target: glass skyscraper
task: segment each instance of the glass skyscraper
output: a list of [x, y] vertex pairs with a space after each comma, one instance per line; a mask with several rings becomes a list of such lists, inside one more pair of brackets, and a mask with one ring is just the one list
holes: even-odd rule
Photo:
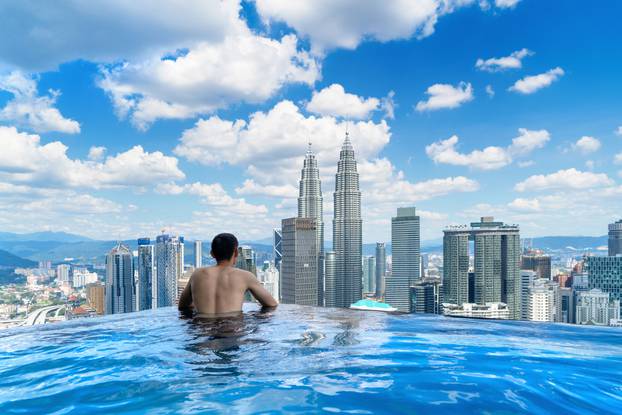
[[416, 214], [416, 209], [412, 207], [397, 209], [397, 216], [392, 218], [392, 270], [391, 275], [387, 277], [386, 281], [385, 302], [396, 308], [402, 312], [412, 312], [412, 305], [410, 297], [411, 291], [410, 287], [421, 278], [420, 239], [420, 218]]
[[622, 255], [622, 220], [620, 220], [608, 225], [608, 255], [611, 256]]
[[376, 260], [374, 256], [364, 256], [362, 265], [363, 271], [363, 293], [375, 293], [376, 289]]
[[384, 243], [376, 243], [375, 253], [376, 261], [376, 291], [375, 295], [379, 300], [384, 294], [385, 283], [386, 267], [386, 249]]
[[140, 238], [138, 240], [137, 273], [137, 310], [144, 310], [154, 308], [153, 299], [153, 293], [155, 286], [153, 283], [155, 274], [155, 250], [150, 238]]
[[105, 310], [106, 314], [117, 314], [135, 311], [135, 297], [136, 289], [134, 279], [133, 258], [131, 250], [126, 245], [119, 243], [110, 251], [106, 257], [106, 279], [105, 302]]
[[172, 236], [167, 234], [157, 235], [155, 248], [156, 262], [156, 287], [153, 302], [156, 307], [164, 307], [174, 305], [177, 299], [178, 287], [178, 280], [184, 272], [184, 239], [180, 236]]
[[318, 273], [317, 224], [315, 218], [290, 218], [282, 220], [282, 242], [283, 254], [280, 277], [281, 287], [281, 297], [283, 303], [317, 306], [319, 301]]
[[299, 184], [298, 213], [298, 218], [311, 218], [315, 219], [317, 229], [316, 231], [317, 267], [314, 268], [317, 270], [317, 305], [324, 306], [324, 231], [322, 197], [321, 183], [317, 160], [311, 149], [311, 143], [309, 143], [309, 148], [305, 156]]
[[362, 230], [361, 207], [361, 195], [359, 187], [359, 178], [354, 150], [347, 132], [341, 149], [335, 182], [334, 203], [333, 238], [333, 247], [336, 257], [336, 268], [335, 287], [326, 288], [330, 292], [334, 292], [334, 304], [338, 307], [348, 307], [362, 298]]

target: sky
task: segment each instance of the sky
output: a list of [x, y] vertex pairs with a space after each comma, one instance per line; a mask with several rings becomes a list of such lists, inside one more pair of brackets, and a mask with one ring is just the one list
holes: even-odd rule
[[61, 1], [11, 0], [0, 3], [0, 230], [13, 232], [64, 231], [99, 239], [128, 239], [155, 235], [164, 230], [193, 238], [208, 239], [226, 230], [247, 241], [267, 239], [283, 218], [295, 216], [298, 180], [309, 141], [317, 155], [322, 178], [326, 239], [331, 240], [334, 181], [339, 150], [347, 129], [355, 149], [361, 181], [364, 242], [390, 241], [390, 220], [398, 207], [415, 206], [421, 217], [421, 239], [438, 239], [447, 225], [466, 224], [487, 215], [520, 226], [522, 237], [606, 234], [607, 224], [622, 216], [622, 32], [619, 26], [622, 2], [604, 0], [596, 6], [573, 0], [318, 0], [314, 1], [264, 0]]

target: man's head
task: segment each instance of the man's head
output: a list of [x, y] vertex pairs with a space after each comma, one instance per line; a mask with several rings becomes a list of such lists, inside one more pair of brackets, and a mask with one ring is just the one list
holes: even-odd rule
[[236, 237], [232, 234], [228, 233], [221, 233], [214, 237], [211, 244], [211, 254], [214, 259], [219, 263], [222, 261], [230, 260], [233, 262], [237, 259], [238, 241]]

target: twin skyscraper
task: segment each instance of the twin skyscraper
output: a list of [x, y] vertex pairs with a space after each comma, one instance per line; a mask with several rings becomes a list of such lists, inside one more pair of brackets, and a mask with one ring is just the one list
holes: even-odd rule
[[325, 253], [324, 244], [323, 202], [318, 162], [310, 144], [305, 157], [299, 185], [298, 216], [294, 218], [283, 219], [281, 233], [281, 251], [282, 257], [280, 266], [282, 302], [305, 305], [339, 307], [347, 307], [362, 298], [362, 235], [361, 198], [355, 153], [347, 131], [341, 150], [335, 181], [333, 232], [333, 250]]

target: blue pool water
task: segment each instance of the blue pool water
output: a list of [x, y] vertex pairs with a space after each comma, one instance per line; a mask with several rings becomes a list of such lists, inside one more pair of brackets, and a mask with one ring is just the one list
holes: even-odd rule
[[248, 305], [245, 318], [203, 323], [180, 318], [173, 308], [26, 328], [11, 329], [0, 332], [0, 414], [35, 413], [80, 414], [143, 413], [345, 413], [352, 414], [384, 413], [485, 414], [495, 413], [622, 414], [622, 329], [445, 318], [431, 315], [389, 315], [373, 312], [284, 306], [269, 314], [260, 314], [253, 305]]

